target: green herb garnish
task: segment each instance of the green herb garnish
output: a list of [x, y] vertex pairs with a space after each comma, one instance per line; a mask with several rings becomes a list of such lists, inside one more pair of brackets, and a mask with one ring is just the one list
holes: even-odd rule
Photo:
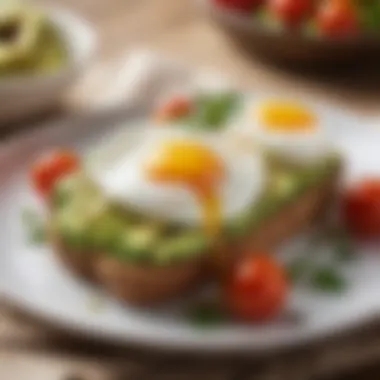
[[36, 211], [29, 209], [25, 209], [22, 213], [22, 221], [26, 228], [27, 232], [27, 239], [29, 243], [36, 244], [43, 244], [46, 240], [46, 229], [41, 217]]
[[195, 110], [185, 122], [192, 128], [206, 129], [211, 131], [218, 130], [225, 126], [228, 120], [236, 109], [239, 103], [240, 98], [238, 94], [231, 92], [225, 92], [227, 93], [205, 94], [198, 95], [195, 100]]
[[192, 308], [189, 313], [188, 317], [191, 324], [196, 327], [201, 328], [209, 328], [216, 327], [222, 324], [226, 320], [226, 316], [223, 312], [219, 306], [214, 303], [200, 303]]
[[343, 275], [339, 272], [337, 268], [333, 266], [326, 266], [328, 265], [317, 268], [314, 272], [310, 280], [311, 285], [316, 289], [321, 291], [328, 292], [340, 292], [347, 287], [347, 283]]
[[[319, 230], [311, 236], [305, 248], [305, 254], [298, 257], [288, 264], [287, 269], [289, 278], [295, 283], [302, 282], [312, 287], [317, 290], [325, 292], [335, 292], [343, 290], [347, 285], [344, 277], [338, 268], [344, 262], [348, 261], [353, 257], [354, 251], [352, 242], [347, 232], [341, 226], [331, 226]], [[333, 254], [330, 258], [329, 263], [322, 266], [318, 263], [320, 249], [324, 248], [327, 244], [330, 248]]]

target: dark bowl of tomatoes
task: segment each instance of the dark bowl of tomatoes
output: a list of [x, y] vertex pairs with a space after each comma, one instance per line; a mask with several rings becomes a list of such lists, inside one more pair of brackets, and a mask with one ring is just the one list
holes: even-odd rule
[[371, 57], [380, 56], [380, 1], [374, 0], [199, 0], [202, 7], [234, 40], [244, 47], [274, 59], [298, 64], [313, 63], [322, 64], [363, 60], [364, 56]]

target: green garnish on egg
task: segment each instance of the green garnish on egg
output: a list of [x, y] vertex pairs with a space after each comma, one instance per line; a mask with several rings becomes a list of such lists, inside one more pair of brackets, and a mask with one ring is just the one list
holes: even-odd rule
[[239, 106], [241, 96], [233, 92], [225, 92], [223, 93], [203, 93], [196, 96], [194, 101], [195, 105], [194, 110], [183, 122], [191, 129], [197, 129], [209, 131], [217, 131], [223, 128]]

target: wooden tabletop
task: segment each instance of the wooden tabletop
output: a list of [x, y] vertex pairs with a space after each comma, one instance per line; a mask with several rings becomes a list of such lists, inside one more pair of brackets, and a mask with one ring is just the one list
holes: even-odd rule
[[217, 68], [231, 75], [244, 86], [250, 89], [262, 88], [266, 90], [282, 91], [288, 94], [308, 94], [349, 107], [353, 111], [367, 115], [380, 115], [378, 104], [380, 97], [380, 73], [378, 69], [378, 62], [366, 62], [354, 68], [344, 64], [324, 70], [302, 72], [298, 70], [287, 70], [242, 52], [228, 40], [224, 34], [202, 13], [197, 5], [197, 0], [109, 0], [105, 1], [83, 0], [38, 0], [38, 2], [60, 4], [65, 7], [79, 12], [95, 25], [100, 38], [99, 60], [109, 59], [138, 46], [145, 46], [162, 51], [195, 65], [205, 65]]
[[[0, 304], [0, 379], [13, 380], [35, 379], [44, 380], [65, 380], [71, 374], [84, 374], [83, 380], [110, 379], [147, 379], [237, 379], [276, 379], [303, 380], [345, 372], [373, 363], [380, 358], [380, 328], [375, 326], [327, 344], [255, 361], [250, 358], [203, 358], [192, 361], [185, 357], [168, 357], [158, 353], [150, 353], [132, 350], [100, 347], [93, 342], [81, 342], [57, 335], [8, 308]], [[100, 39], [98, 62], [112, 59], [135, 47], [142, 46], [162, 51], [191, 64], [214, 67], [234, 77], [244, 87], [254, 89], [259, 88], [297, 94], [306, 94], [337, 103], [365, 116], [380, 116], [380, 75], [370, 62], [355, 69], [343, 67], [335, 68], [335, 74], [308, 74], [285, 70], [242, 53], [226, 39], [224, 35], [197, 10], [196, 0], [42, 0], [38, 2], [59, 4], [79, 12], [96, 26]], [[73, 93], [71, 104], [75, 104], [77, 93]], [[78, 92], [82, 94], [89, 90], [81, 88]], [[358, 378], [365, 379], [361, 373]]]

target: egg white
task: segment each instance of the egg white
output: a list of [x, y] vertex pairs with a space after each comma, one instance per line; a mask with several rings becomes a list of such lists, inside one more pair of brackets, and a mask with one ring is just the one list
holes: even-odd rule
[[223, 161], [226, 171], [226, 176], [222, 182], [218, 194], [221, 204], [223, 220], [227, 220], [242, 212], [259, 198], [265, 187], [266, 178], [265, 167], [261, 155], [253, 152], [240, 151], [236, 149], [232, 150], [228, 145], [224, 144], [217, 138], [196, 136], [180, 130], [150, 129], [145, 138], [133, 148], [116, 154], [108, 144], [111, 150], [107, 156], [103, 150], [102, 161], [91, 167], [88, 173], [109, 200], [118, 204], [122, 207], [131, 208], [142, 213], [165, 220], [196, 225], [202, 225], [204, 218], [201, 204], [192, 192], [184, 186], [155, 183], [147, 177], [144, 168], [146, 163], [157, 151], [165, 141], [181, 138], [187, 138], [205, 145], [217, 153]]
[[253, 145], [257, 145], [261, 147], [265, 150], [273, 152], [282, 156], [291, 161], [308, 164], [322, 159], [331, 153], [334, 148], [331, 141], [329, 139], [327, 131], [331, 128], [331, 125], [334, 121], [317, 108], [305, 103], [295, 100], [295, 102], [302, 104], [317, 116], [317, 125], [315, 131], [295, 132], [284, 132], [268, 131], [262, 123], [260, 119], [260, 109], [266, 101], [272, 101], [277, 99], [271, 98], [247, 98], [242, 113], [238, 119], [234, 121], [234, 124], [229, 132], [231, 136], [234, 136], [235, 141], [244, 142], [246, 146]]

